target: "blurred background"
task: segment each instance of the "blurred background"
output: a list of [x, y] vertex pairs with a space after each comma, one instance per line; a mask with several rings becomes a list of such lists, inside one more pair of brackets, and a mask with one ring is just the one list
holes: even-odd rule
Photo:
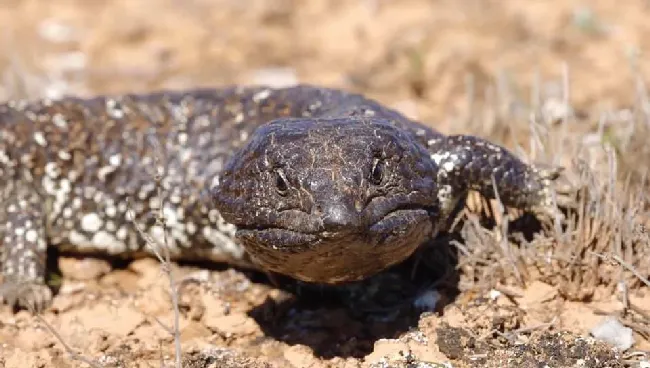
[[185, 0], [2, 0], [0, 7], [0, 100], [15, 97], [54, 97], [67, 94], [85, 95], [222, 85], [233, 83], [287, 85], [300, 82], [322, 84], [366, 93], [410, 115], [433, 123], [443, 131], [453, 130], [456, 118], [468, 115], [468, 108], [496, 98], [509, 109], [517, 109], [517, 105], [544, 101], [554, 106], [563, 101], [563, 77], [570, 82], [570, 100], [573, 108], [620, 108], [633, 105], [637, 94], [638, 75], [647, 76], [649, 65], [642, 62], [650, 42], [649, 2], [640, 0], [615, 1], [525, 0]]

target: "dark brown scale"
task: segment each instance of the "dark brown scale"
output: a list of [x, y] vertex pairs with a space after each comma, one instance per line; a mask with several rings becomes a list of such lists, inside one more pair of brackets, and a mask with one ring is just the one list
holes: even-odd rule
[[492, 177], [504, 203], [544, 212], [551, 206], [549, 184], [556, 175], [526, 165], [505, 150], [473, 136], [447, 137], [357, 94], [308, 86], [274, 89], [260, 87], [215, 89], [36, 102], [14, 101], [0, 105], [0, 230], [3, 293], [7, 302], [43, 308], [49, 304], [52, 292], [44, 285], [46, 247], [50, 245], [78, 253], [102, 253], [131, 258], [148, 252], [127, 211], [128, 199], [138, 224], [150, 238], [162, 243], [163, 232], [153, 219], [160, 205], [156, 185], [162, 186], [170, 250], [175, 259], [201, 259], [262, 268], [311, 282], [338, 283], [362, 279], [408, 257], [425, 239], [435, 236], [457, 202], [472, 188], [493, 196]]

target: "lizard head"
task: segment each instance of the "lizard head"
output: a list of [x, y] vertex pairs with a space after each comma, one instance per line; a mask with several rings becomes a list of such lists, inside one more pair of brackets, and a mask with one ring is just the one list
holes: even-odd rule
[[259, 127], [244, 146], [230, 159], [211, 191], [215, 206], [225, 220], [237, 226], [237, 237], [250, 255], [263, 268], [305, 281], [333, 284], [358, 280], [376, 273], [407, 258], [436, 230], [438, 207], [435, 181], [437, 169], [424, 147], [409, 133], [385, 120], [365, 118], [340, 119], [279, 119]]

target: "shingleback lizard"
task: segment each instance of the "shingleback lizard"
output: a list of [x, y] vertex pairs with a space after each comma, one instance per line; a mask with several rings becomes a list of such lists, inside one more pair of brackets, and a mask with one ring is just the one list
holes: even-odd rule
[[[493, 198], [494, 183], [503, 204], [546, 213], [552, 206], [552, 182], [559, 172], [527, 165], [503, 148], [471, 135], [445, 136], [363, 96], [338, 90], [303, 85], [280, 89], [260, 87], [237, 87], [145, 94], [33, 101], [15, 100], [0, 105], [0, 235], [4, 301], [14, 305], [46, 308], [53, 297], [45, 282], [46, 246], [83, 254], [101, 253], [131, 258], [149, 252], [133, 221], [154, 240], [163, 241], [164, 229], [155, 222], [155, 213], [161, 210], [168, 230], [167, 244], [174, 259], [209, 260], [274, 271], [305, 281], [333, 284], [361, 280], [405, 259], [430, 237], [435, 237], [458, 202], [471, 189]], [[162, 210], [156, 185], [165, 193]]]

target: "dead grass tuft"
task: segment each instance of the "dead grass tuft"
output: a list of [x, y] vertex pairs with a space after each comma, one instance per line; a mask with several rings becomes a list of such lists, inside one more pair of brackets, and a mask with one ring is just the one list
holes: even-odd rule
[[[475, 117], [488, 117], [488, 121], [472, 120], [468, 124], [480, 126], [485, 135], [499, 141], [516, 141], [516, 137], [531, 137], [527, 147], [533, 156], [546, 156], [545, 160], [566, 167], [563, 180], [558, 187], [558, 202], [571, 204], [562, 207], [566, 220], [541, 220], [539, 233], [528, 232], [534, 222], [528, 221], [517, 211], [503, 212], [497, 200], [488, 202], [473, 195], [468, 202], [461, 231], [465, 245], [457, 244], [462, 256], [459, 263], [462, 290], [476, 289], [487, 290], [504, 285], [526, 286], [538, 280], [554, 286], [565, 300], [587, 302], [604, 295], [618, 295], [625, 305], [619, 317], [627, 325], [647, 337], [650, 323], [647, 313], [629, 302], [628, 295], [650, 285], [648, 280], [650, 267], [650, 211], [648, 171], [650, 167], [650, 149], [645, 142], [650, 131], [650, 123], [643, 104], [628, 110], [601, 114], [596, 121], [587, 115], [573, 112], [569, 104], [569, 94], [565, 91], [562, 96], [540, 98], [538, 104], [526, 104], [507, 93], [509, 100], [498, 98], [490, 113], [478, 112]], [[544, 106], [560, 106], [556, 115]], [[485, 226], [485, 217], [495, 220], [493, 226]], [[511, 130], [503, 131], [504, 121], [508, 121]], [[568, 88], [568, 71], [563, 88]], [[522, 113], [522, 106], [528, 106], [527, 112]]]

